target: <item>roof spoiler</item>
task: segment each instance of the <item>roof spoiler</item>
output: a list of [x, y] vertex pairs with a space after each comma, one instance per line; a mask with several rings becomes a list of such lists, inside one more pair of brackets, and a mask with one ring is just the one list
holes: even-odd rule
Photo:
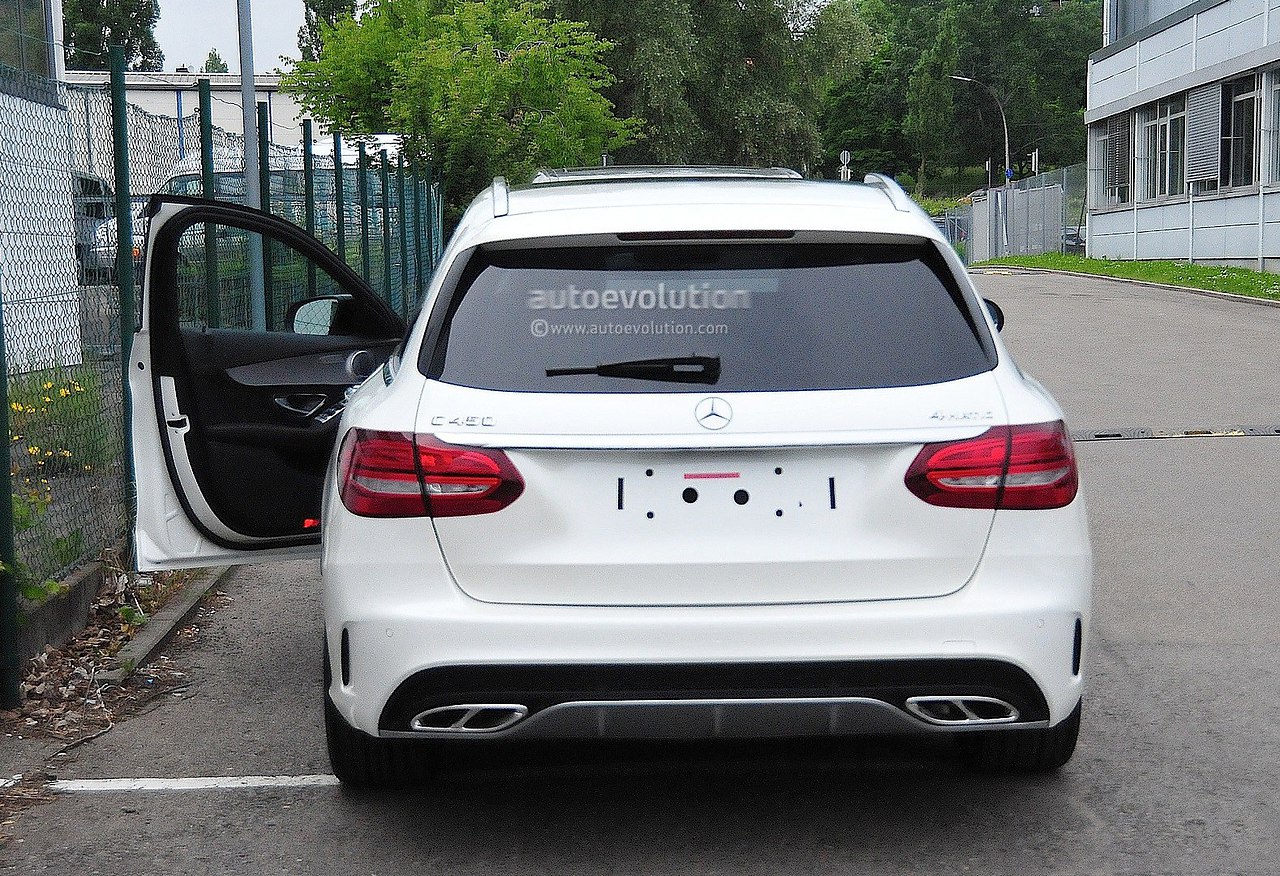
[[888, 197], [897, 211], [912, 213], [919, 212], [921, 208], [913, 201], [893, 178], [883, 174], [871, 173], [864, 177], [864, 184], [881, 189]]

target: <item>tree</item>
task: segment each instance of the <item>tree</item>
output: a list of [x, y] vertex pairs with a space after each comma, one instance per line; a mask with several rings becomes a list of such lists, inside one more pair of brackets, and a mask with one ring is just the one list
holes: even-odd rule
[[108, 68], [108, 47], [119, 44], [124, 48], [125, 62], [129, 69], [137, 71], [157, 71], [163, 69], [164, 55], [154, 37], [154, 27], [159, 18], [158, 0], [63, 0], [66, 64], [69, 69], [86, 70], [104, 70]]
[[308, 61], [315, 61], [319, 56], [323, 43], [323, 32], [325, 28], [332, 29], [340, 20], [352, 18], [356, 11], [356, 0], [304, 0], [304, 23], [298, 33], [298, 44], [302, 59]]
[[216, 48], [211, 48], [207, 58], [201, 70], [204, 73], [229, 73], [229, 68], [225, 60], [221, 57]]
[[607, 46], [580, 23], [544, 18], [545, 3], [514, 0], [472, 0], [455, 4], [439, 0], [378, 0], [359, 20], [346, 19], [323, 31], [322, 49], [316, 61], [298, 61], [286, 75], [281, 86], [297, 96], [302, 107], [333, 130], [348, 134], [401, 133], [408, 155], [431, 160], [446, 174], [449, 210], [453, 216], [496, 174], [524, 180], [538, 167], [595, 164], [602, 153], [624, 146], [638, 135], [638, 121], [617, 118], [601, 91], [615, 81], [600, 59]]
[[645, 118], [645, 136], [619, 157], [635, 163], [723, 163], [809, 165], [821, 154], [817, 115], [832, 77], [871, 53], [870, 31], [862, 22], [851, 0], [817, 4], [793, 0], [650, 0], [625, 5], [601, 0], [554, 0], [561, 15], [583, 19], [614, 46], [605, 59], [619, 79], [606, 93], [622, 113]]
[[[989, 157], [997, 170], [1003, 165], [1004, 141], [998, 102], [1008, 117], [1011, 159], [1019, 176], [1029, 171], [1028, 153], [1040, 148], [1042, 165], [1063, 165], [1084, 161], [1083, 107], [1088, 56], [1101, 45], [1101, 0], [1066, 0], [1055, 4], [996, 0], [853, 0], [863, 21], [872, 27], [879, 47], [872, 61], [856, 68], [830, 91], [823, 110], [823, 128], [827, 160], [834, 161], [834, 152], [844, 147], [868, 161], [857, 170], [883, 170], [904, 176], [932, 165], [934, 186], [941, 171], [948, 168], [960, 193], [978, 184], [979, 169]], [[952, 72], [975, 79], [988, 88], [948, 81]]]
[[954, 127], [953, 94], [953, 81], [949, 77], [956, 70], [958, 59], [955, 13], [954, 8], [943, 10], [937, 34], [932, 45], [923, 52], [912, 71], [907, 88], [907, 114], [903, 121], [904, 132], [915, 147], [920, 159], [916, 182], [916, 195], [923, 195], [926, 164], [934, 160], [942, 161], [951, 147]]

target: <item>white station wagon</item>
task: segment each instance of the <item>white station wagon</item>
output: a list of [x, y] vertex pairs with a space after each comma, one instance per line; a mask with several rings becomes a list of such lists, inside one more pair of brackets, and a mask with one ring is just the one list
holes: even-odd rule
[[544, 172], [520, 189], [496, 179], [463, 216], [412, 325], [405, 326], [340, 259], [291, 224], [238, 206], [165, 196], [153, 200], [141, 321], [130, 365], [138, 491], [137, 562], [143, 570], [320, 556], [324, 589], [324, 699], [330, 759], [341, 781], [378, 787], [423, 779], [441, 740], [788, 737], [870, 734], [948, 734], [977, 766], [1014, 771], [1052, 771], [1072, 757], [1079, 725], [1093, 566], [1071, 442], [1058, 405], [1018, 368], [999, 339], [1000, 309], [979, 299], [964, 267], [930, 221], [892, 180], [872, 174], [861, 185], [807, 181], [790, 171], [719, 168], [608, 168]]

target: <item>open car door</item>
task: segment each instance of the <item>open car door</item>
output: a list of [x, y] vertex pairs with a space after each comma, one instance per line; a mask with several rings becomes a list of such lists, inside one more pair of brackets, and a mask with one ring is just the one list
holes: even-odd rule
[[243, 563], [318, 555], [323, 480], [348, 389], [379, 369], [395, 350], [405, 329], [402, 322], [343, 261], [296, 225], [236, 204], [159, 196], [151, 201], [144, 290], [130, 361], [132, 444], [137, 487], [136, 563], [143, 570]]

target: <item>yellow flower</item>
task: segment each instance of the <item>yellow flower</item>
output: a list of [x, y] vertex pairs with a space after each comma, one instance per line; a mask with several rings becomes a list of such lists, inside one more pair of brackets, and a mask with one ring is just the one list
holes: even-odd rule
[[16, 412], [22, 413], [23, 409], [23, 405], [19, 402], [11, 402], [10, 407]]
[[59, 455], [65, 458], [69, 458], [72, 456], [72, 452], [68, 450], [64, 449], [60, 451]]
[[40, 452], [40, 448], [36, 446], [32, 445], [33, 446], [28, 446], [27, 451], [31, 456], [38, 456]]
[[42, 400], [46, 403], [51, 403], [53, 399], [48, 396], [44, 396]]
[[43, 386], [43, 388], [47, 390], [52, 388], [54, 383], [50, 382], [46, 382]]
[[64, 398], [69, 396], [72, 393], [66, 388], [64, 387], [59, 389], [59, 396]]
[[87, 472], [92, 470], [92, 465], [88, 464], [83, 465], [83, 470]]

